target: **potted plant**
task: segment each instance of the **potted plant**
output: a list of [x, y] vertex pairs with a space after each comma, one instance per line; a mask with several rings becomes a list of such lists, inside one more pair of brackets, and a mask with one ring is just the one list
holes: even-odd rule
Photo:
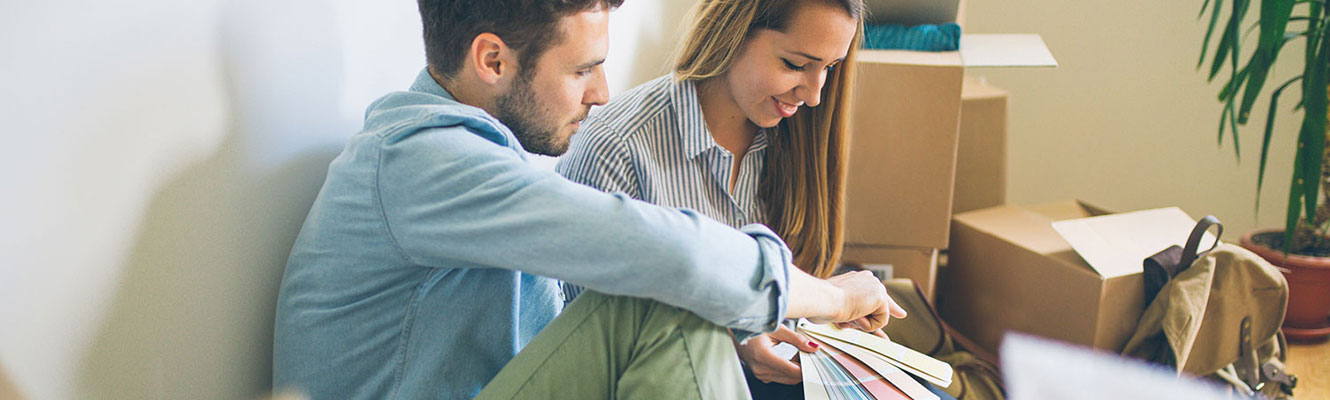
[[[1281, 268], [1289, 284], [1289, 304], [1284, 325], [1285, 334], [1289, 339], [1318, 340], [1330, 336], [1330, 234], [1330, 159], [1327, 155], [1327, 98], [1330, 75], [1330, 41], [1327, 35], [1330, 10], [1321, 0], [1205, 0], [1199, 17], [1204, 18], [1209, 10], [1209, 21], [1197, 68], [1202, 68], [1209, 59], [1209, 78], [1212, 82], [1227, 67], [1227, 82], [1220, 91], [1219, 100], [1223, 105], [1218, 132], [1221, 147], [1226, 131], [1231, 135], [1235, 154], [1240, 157], [1238, 127], [1247, 123], [1255, 101], [1270, 82], [1287, 79], [1270, 91], [1270, 103], [1264, 128], [1257, 184], [1257, 208], [1261, 191], [1279, 98], [1287, 88], [1297, 87], [1302, 97], [1294, 110], [1302, 113], [1284, 228], [1261, 230], [1245, 234], [1240, 244]], [[1304, 55], [1302, 74], [1270, 81], [1274, 65], [1282, 50], [1299, 46]], [[1249, 40], [1248, 34], [1257, 34], [1256, 48], [1245, 61], [1240, 60], [1243, 47]], [[1248, 11], [1255, 8], [1255, 24], [1247, 23]], [[1215, 45], [1213, 54], [1207, 54], [1213, 41]]]

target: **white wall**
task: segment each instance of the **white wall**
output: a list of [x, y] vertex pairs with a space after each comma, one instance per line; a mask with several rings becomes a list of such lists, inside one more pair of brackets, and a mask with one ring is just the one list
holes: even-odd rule
[[[0, 118], [6, 151], [0, 161], [0, 307], [0, 369], [24, 396], [36, 399], [96, 398], [253, 398], [269, 391], [273, 304], [287, 253], [331, 159], [359, 125], [365, 105], [384, 92], [407, 88], [424, 62], [414, 1], [329, 0], [127, 1], [58, 0], [35, 2], [5, 2], [0, 13]], [[633, 0], [614, 16], [609, 78], [613, 94], [657, 75], [687, 2]]]

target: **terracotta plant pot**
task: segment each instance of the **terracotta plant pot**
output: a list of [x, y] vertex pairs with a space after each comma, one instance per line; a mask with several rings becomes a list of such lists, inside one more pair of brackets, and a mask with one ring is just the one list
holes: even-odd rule
[[1317, 257], [1292, 254], [1285, 255], [1281, 248], [1276, 250], [1254, 242], [1251, 237], [1265, 234], [1274, 233], [1282, 235], [1283, 230], [1273, 229], [1251, 231], [1241, 238], [1240, 245], [1280, 268], [1288, 283], [1289, 297], [1283, 330], [1288, 340], [1309, 341], [1318, 341], [1330, 337], [1330, 257]]

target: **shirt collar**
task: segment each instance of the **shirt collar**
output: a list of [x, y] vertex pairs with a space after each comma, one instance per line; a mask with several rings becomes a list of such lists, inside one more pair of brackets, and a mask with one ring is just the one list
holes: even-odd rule
[[697, 94], [695, 81], [689, 80], [676, 81], [671, 92], [671, 100], [674, 104], [676, 112], [676, 124], [681, 134], [685, 156], [691, 159], [701, 154], [710, 148], [719, 146], [708, 131]]
[[497, 135], [502, 136], [502, 141], [495, 142], [516, 151], [523, 160], [530, 160], [529, 154], [509, 128], [500, 121], [481, 108], [471, 105], [461, 103], [435, 80], [426, 66], [419, 74], [409, 90], [411, 92], [422, 93], [442, 98], [448, 103], [457, 107], [447, 112], [448, 114], [459, 115], [482, 121], [489, 125]]
[[443, 97], [456, 103], [456, 99], [447, 90], [440, 86], [429, 72], [429, 68], [425, 67], [418, 75], [415, 81], [410, 88], [411, 91], [426, 93]]
[[[684, 80], [675, 83], [671, 92], [671, 100], [676, 111], [676, 124], [681, 134], [683, 142], [683, 149], [687, 158], [692, 159], [709, 149], [722, 147], [714, 139], [707, 128], [697, 93], [696, 81]], [[764, 150], [767, 146], [768, 142], [766, 135], [767, 129], [759, 128], [748, 150], [750, 154]]]
[[748, 154], [756, 153], [765, 149], [768, 144], [767, 135], [768, 129], [764, 128], [759, 128], [748, 150]]

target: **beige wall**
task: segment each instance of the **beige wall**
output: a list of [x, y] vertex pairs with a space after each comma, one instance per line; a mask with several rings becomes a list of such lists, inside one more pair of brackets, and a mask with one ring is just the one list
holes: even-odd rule
[[[1296, 90], [1287, 90], [1276, 126], [1259, 217], [1253, 210], [1261, 134], [1269, 96], [1257, 103], [1249, 126], [1241, 131], [1242, 162], [1235, 160], [1231, 138], [1226, 136], [1223, 148], [1217, 147], [1217, 123], [1221, 108], [1215, 99], [1222, 81], [1209, 86], [1195, 67], [1205, 26], [1196, 19], [1202, 0], [1159, 1], [967, 0], [967, 33], [1040, 33], [1061, 65], [1056, 69], [975, 70], [970, 73], [1011, 92], [1008, 202], [1029, 203], [1077, 197], [1120, 211], [1178, 205], [1194, 217], [1213, 213], [1227, 225], [1226, 239], [1235, 240], [1244, 232], [1257, 227], [1282, 226], [1298, 121], [1288, 112], [1295, 103]], [[1275, 85], [1295, 75], [1301, 54], [1288, 54]]]
[[[1049, 0], [964, 0], [966, 33], [1040, 33], [1061, 65], [1055, 69], [976, 69], [969, 73], [1011, 92], [1008, 197], [1010, 203], [1027, 204], [1077, 197], [1116, 210], [1134, 210], [1177, 205], [1196, 218], [1213, 213], [1229, 228], [1224, 237], [1234, 241], [1249, 229], [1283, 226], [1295, 135], [1300, 121], [1292, 112], [1297, 90], [1286, 91], [1276, 125], [1260, 212], [1255, 212], [1256, 176], [1268, 95], [1260, 96], [1248, 126], [1241, 128], [1241, 161], [1234, 156], [1231, 136], [1226, 132], [1222, 148], [1217, 143], [1217, 124], [1221, 107], [1215, 98], [1223, 81], [1207, 84], [1204, 73], [1195, 69], [1205, 25], [1196, 19], [1202, 1], [1153, 1], [1097, 2]], [[610, 83], [616, 93], [661, 74], [678, 33], [676, 29], [691, 1], [631, 3], [627, 14], [654, 15], [660, 19], [618, 18], [614, 23], [621, 26], [612, 45], [611, 59], [631, 59], [631, 69], [620, 69]], [[1285, 55], [1272, 86], [1296, 75], [1302, 58], [1295, 50]], [[639, 24], [644, 28], [636, 33], [626, 23]]]

